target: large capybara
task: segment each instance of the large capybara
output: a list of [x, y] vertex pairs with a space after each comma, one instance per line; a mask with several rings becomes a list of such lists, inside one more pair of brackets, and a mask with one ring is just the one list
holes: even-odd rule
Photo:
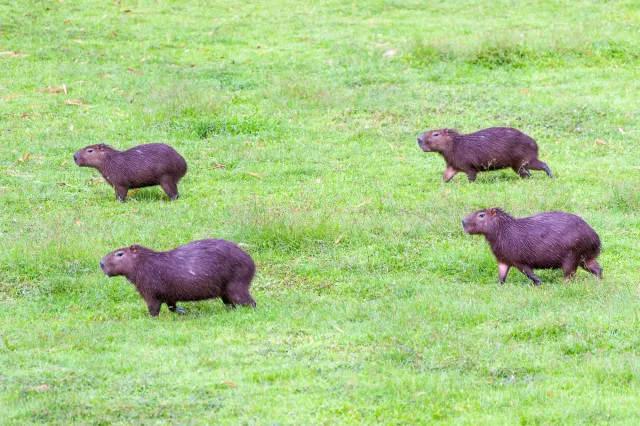
[[469, 134], [463, 134], [451, 129], [432, 130], [423, 134], [417, 139], [419, 147], [426, 152], [436, 152], [442, 155], [445, 159], [447, 167], [443, 177], [445, 182], [450, 181], [457, 173], [462, 172], [466, 173], [469, 181], [475, 181], [478, 172], [508, 168], [511, 168], [523, 178], [530, 177], [530, 169], [545, 171], [550, 178], [554, 176], [546, 164], [538, 159], [538, 146], [532, 138], [514, 128], [492, 127]]
[[74, 153], [74, 161], [79, 166], [96, 168], [108, 183], [115, 188], [116, 196], [120, 201], [125, 202], [129, 189], [160, 185], [171, 200], [175, 200], [179, 197], [177, 185], [181, 178], [186, 174], [187, 166], [185, 159], [174, 149], [166, 144], [154, 143], [140, 145], [125, 151], [119, 151], [105, 144], [90, 145]]
[[579, 266], [602, 278], [602, 269], [596, 260], [601, 248], [601, 242], [596, 232], [580, 217], [564, 212], [553, 211], [541, 213], [530, 217], [514, 218], [499, 208], [493, 208], [477, 211], [465, 217], [462, 221], [464, 231], [470, 234], [481, 234], [485, 236], [498, 262], [499, 283], [504, 283], [510, 268], [515, 267], [532, 280], [538, 286], [542, 281], [534, 274], [533, 269], [551, 269], [562, 268], [565, 278], [573, 276]]
[[231, 242], [219, 239], [204, 239], [187, 244], [166, 252], [159, 252], [137, 245], [119, 249], [105, 255], [100, 264], [102, 271], [110, 277], [124, 275], [136, 288], [147, 304], [149, 312], [152, 316], [158, 316], [162, 303], [166, 303], [170, 311], [184, 313], [184, 310], [175, 304], [180, 301], [197, 301], [220, 297], [227, 306], [244, 305], [255, 307], [255, 302], [248, 291], [255, 273], [255, 265], [251, 257], [247, 253]]

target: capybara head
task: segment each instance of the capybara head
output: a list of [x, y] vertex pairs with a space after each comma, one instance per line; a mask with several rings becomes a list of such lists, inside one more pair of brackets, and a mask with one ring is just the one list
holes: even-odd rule
[[503, 210], [495, 206], [494, 208], [479, 210], [466, 216], [462, 221], [463, 229], [466, 232], [470, 234], [486, 234], [491, 232], [497, 226], [500, 219], [508, 216]]
[[103, 164], [105, 156], [110, 152], [114, 150], [113, 149], [104, 144], [94, 144], [86, 147], [78, 151], [74, 155], [74, 161], [78, 166], [91, 167], [97, 167]]
[[436, 130], [432, 130], [423, 134], [417, 138], [418, 144], [421, 149], [426, 152], [436, 151], [437, 152], [441, 152], [445, 150], [451, 143], [453, 136], [453, 131], [449, 129], [438, 129]]
[[121, 248], [105, 255], [100, 262], [100, 267], [105, 274], [110, 277], [124, 275], [130, 275], [135, 269], [136, 262], [138, 257], [138, 253], [139, 245], [134, 245], [125, 248]]

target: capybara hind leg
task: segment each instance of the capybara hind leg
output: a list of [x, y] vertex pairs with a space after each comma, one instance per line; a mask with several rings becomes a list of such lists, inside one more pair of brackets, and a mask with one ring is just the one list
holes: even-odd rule
[[513, 167], [513, 170], [520, 175], [521, 178], [529, 178], [531, 175], [528, 169], [525, 165], [521, 165], [519, 168]]
[[152, 299], [147, 301], [148, 309], [150, 315], [155, 317], [159, 315], [160, 310], [162, 302], [158, 300]]
[[603, 274], [602, 272], [603, 272], [601, 267], [595, 259], [591, 259], [586, 262], [583, 264], [585, 265], [581, 266], [599, 278], [602, 278]]
[[529, 167], [534, 170], [538, 170], [545, 171], [545, 172], [549, 177], [554, 178], [553, 174], [547, 165], [547, 164], [537, 159], [530, 161]]
[[516, 265], [517, 268], [524, 274], [534, 282], [534, 285], [538, 286], [542, 283], [541, 282], [540, 278], [536, 276], [531, 268], [527, 266], [523, 265]]
[[182, 307], [176, 306], [178, 305], [174, 302], [166, 302], [169, 310], [174, 313], [183, 314], [185, 313], [185, 311]]
[[510, 269], [510, 265], [502, 263], [498, 263], [499, 280], [499, 284], [503, 284], [506, 280], [506, 278]]
[[467, 174], [468, 179], [470, 182], [474, 182], [476, 179], [477, 175], [477, 171], [473, 170], [465, 171], [466, 175]]
[[128, 187], [124, 186], [115, 186], [115, 190], [117, 199], [122, 202], [126, 201], [128, 191]]
[[[256, 304], [255, 302], [249, 293], [247, 289], [241, 288], [237, 290], [227, 290], [226, 298], [230, 301], [232, 305], [236, 305], [251, 306], [255, 308]], [[232, 284], [228, 286], [232, 288], [234, 287]]]
[[164, 191], [169, 197], [172, 201], [176, 200], [179, 196], [176, 182], [175, 182], [174, 178], [169, 176], [162, 178], [160, 185]]

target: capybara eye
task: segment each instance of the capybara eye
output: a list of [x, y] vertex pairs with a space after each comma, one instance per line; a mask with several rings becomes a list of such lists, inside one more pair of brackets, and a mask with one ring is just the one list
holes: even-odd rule
[[481, 213], [477, 216], [480, 218], [482, 218], [486, 216], [486, 215], [485, 213]]
[[433, 136], [435, 137], [439, 136], [439, 133], [434, 133]]
[[123, 255], [123, 253], [122, 252], [118, 252], [117, 254], [116, 252], [116, 257], [122, 257]]
[[93, 152], [93, 149], [90, 149], [86, 151], [89, 153]]

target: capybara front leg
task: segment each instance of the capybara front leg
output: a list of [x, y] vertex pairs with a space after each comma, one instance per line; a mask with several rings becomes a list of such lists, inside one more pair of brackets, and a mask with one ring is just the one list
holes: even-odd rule
[[538, 286], [541, 284], [541, 280], [535, 275], [533, 271], [529, 266], [521, 265], [517, 265], [516, 267], [524, 274], [534, 282], [534, 285]]
[[128, 187], [124, 186], [115, 186], [115, 190], [117, 199], [122, 202], [126, 201], [128, 191]]
[[158, 300], [154, 299], [149, 299], [147, 302], [149, 314], [154, 317], [159, 315], [160, 310], [162, 302]]
[[160, 184], [165, 193], [167, 194], [171, 201], [176, 200], [179, 196], [177, 185], [173, 177], [167, 176], [162, 179]]
[[601, 266], [598, 263], [595, 259], [591, 259], [586, 262], [585, 263], [583, 267], [593, 274], [597, 277], [601, 279], [603, 275]]
[[445, 182], [449, 182], [459, 171], [456, 169], [452, 167], [447, 167], [443, 176], [444, 183]]
[[531, 175], [526, 165], [522, 165], [518, 168], [513, 168], [514, 171], [519, 174], [521, 178], [529, 178]]
[[176, 302], [166, 302], [169, 310], [174, 313], [181, 314], [185, 314], [185, 310], [181, 307], [177, 306]]
[[505, 281], [507, 276], [510, 269], [510, 265], [499, 262], [498, 264], [499, 280], [499, 284], [504, 284]]
[[474, 182], [476, 179], [477, 175], [477, 171], [475, 170], [464, 171], [467, 175], [468, 179], [470, 182]]
[[535, 159], [534, 161], [533, 159], [529, 165], [531, 169], [545, 171], [545, 172], [549, 177], [554, 178], [553, 174], [547, 165], [547, 164], [539, 160]]

